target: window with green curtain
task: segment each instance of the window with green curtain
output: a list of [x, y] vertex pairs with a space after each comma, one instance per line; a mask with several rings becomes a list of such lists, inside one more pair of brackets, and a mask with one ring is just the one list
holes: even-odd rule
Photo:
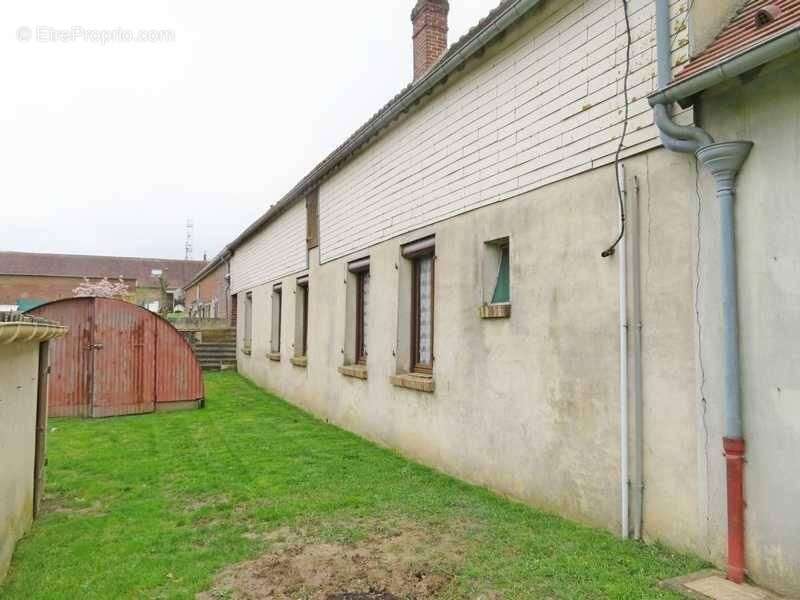
[[497, 279], [491, 303], [506, 303], [510, 302], [510, 291], [509, 264], [510, 260], [509, 255], [509, 245], [503, 245], [500, 249], [500, 261]]

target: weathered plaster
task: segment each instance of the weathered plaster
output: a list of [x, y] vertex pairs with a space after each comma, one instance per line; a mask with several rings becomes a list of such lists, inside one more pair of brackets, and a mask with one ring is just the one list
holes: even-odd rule
[[[305, 369], [267, 360], [271, 281], [254, 289], [253, 354], [239, 356], [239, 370], [259, 384], [330, 421], [441, 470], [574, 519], [617, 530], [619, 525], [618, 346], [617, 263], [599, 255], [617, 230], [617, 212], [613, 168], [607, 166], [389, 240], [320, 266], [317, 251], [311, 253], [308, 363]], [[698, 435], [693, 294], [693, 165], [686, 157], [659, 150], [625, 160], [631, 189], [634, 176], [640, 180], [643, 284], [646, 500], [645, 533], [682, 549], [702, 551], [698, 545], [697, 458], [696, 445]], [[390, 381], [405, 354], [406, 294], [401, 292], [404, 268], [399, 246], [433, 233], [436, 237], [435, 392], [425, 393], [393, 386]], [[346, 355], [347, 261], [369, 255], [371, 267], [368, 380], [347, 377], [338, 372]], [[477, 309], [483, 303], [481, 266], [485, 242], [509, 236], [511, 249], [512, 312], [509, 319], [482, 320]], [[284, 278], [283, 357], [290, 357], [294, 319], [294, 275]]]
[[37, 400], [39, 343], [35, 342], [0, 345], [0, 581], [5, 576], [16, 542], [29, 529], [33, 516], [34, 465], [35, 449], [35, 431]]
[[[704, 125], [719, 141], [745, 139], [756, 143], [739, 177], [736, 213], [743, 411], [747, 456], [745, 475], [747, 562], [749, 574], [764, 585], [791, 595], [800, 595], [800, 480], [796, 475], [795, 459], [800, 451], [800, 313], [800, 202], [800, 57], [796, 53], [743, 82], [737, 80], [706, 95], [700, 110]], [[710, 507], [707, 542], [717, 563], [725, 559], [725, 470], [721, 452], [722, 416], [721, 330], [719, 302], [719, 215], [710, 178], [703, 175], [701, 190], [703, 198], [700, 306], [702, 319], [704, 368], [710, 437], [708, 502]]]

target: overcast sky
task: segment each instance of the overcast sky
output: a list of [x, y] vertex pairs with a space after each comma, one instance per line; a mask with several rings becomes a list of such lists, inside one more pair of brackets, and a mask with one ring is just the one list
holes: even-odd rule
[[[304, 2], [164, 0], [111, 1], [107, 0], [1, 0], [0, 7], [2, 92], [0, 99], [0, 250], [78, 253], [183, 258], [186, 219], [194, 221], [194, 258], [210, 257], [276, 201], [411, 79], [411, 0], [309, 0]], [[497, 4], [497, 0], [451, 0], [450, 41], [456, 40]], [[127, 41], [122, 38], [142, 32], [156, 41]]]

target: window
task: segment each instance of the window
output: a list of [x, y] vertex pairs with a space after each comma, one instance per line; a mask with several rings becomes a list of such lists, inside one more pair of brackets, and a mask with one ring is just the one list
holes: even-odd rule
[[296, 317], [295, 340], [295, 357], [304, 357], [307, 353], [308, 331], [308, 310], [309, 304], [308, 289], [308, 275], [297, 279], [296, 302]]
[[344, 375], [361, 379], [367, 379], [369, 299], [370, 277], [370, 258], [366, 257], [351, 262], [347, 264], [346, 291], [345, 336], [343, 351], [343, 363], [338, 370]]
[[368, 337], [369, 286], [370, 282], [370, 274], [369, 267], [367, 264], [367, 268], [356, 273], [356, 342], [355, 355], [356, 363], [365, 365], [367, 363], [368, 349], [367, 343]]
[[[281, 284], [277, 284], [273, 287], [272, 298], [272, 310], [271, 333], [271, 343], [270, 345], [271, 355], [278, 355], [278, 357], [281, 349], [281, 324], [282, 302], [282, 289]], [[274, 358], [273, 356], [269, 358]]]
[[491, 301], [492, 304], [505, 303], [510, 302], [509, 260], [509, 246], [507, 241], [499, 247], [500, 261], [497, 273], [497, 277]]
[[508, 318], [511, 314], [510, 249], [509, 238], [505, 237], [488, 242], [484, 246], [483, 275], [483, 303], [480, 312], [482, 318]]
[[432, 372], [433, 360], [433, 295], [434, 273], [434, 260], [432, 254], [414, 259], [414, 277], [413, 284], [414, 290], [412, 299], [413, 317], [412, 370], [416, 372]]
[[244, 351], [249, 353], [251, 351], [252, 333], [252, 292], [247, 292], [245, 296], [244, 317]]
[[411, 351], [410, 370], [415, 373], [432, 374], [434, 358], [434, 312], [435, 252], [434, 238], [430, 237], [403, 247], [403, 256], [412, 261], [411, 309]]

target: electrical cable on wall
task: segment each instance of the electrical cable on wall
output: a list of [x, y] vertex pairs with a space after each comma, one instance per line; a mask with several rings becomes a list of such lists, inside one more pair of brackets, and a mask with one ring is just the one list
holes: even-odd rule
[[605, 250], [601, 254], [602, 257], [608, 257], [614, 255], [616, 247], [623, 237], [625, 230], [625, 208], [623, 194], [620, 181], [620, 164], [619, 160], [628, 128], [629, 112], [628, 82], [630, 73], [631, 53], [632, 39], [628, 6], [628, 0], [622, 0], [623, 12], [624, 12], [626, 31], [626, 51], [625, 70], [623, 82], [624, 115], [623, 128], [615, 154], [614, 160], [616, 185], [620, 212], [620, 224], [618, 236], [612, 244]]

